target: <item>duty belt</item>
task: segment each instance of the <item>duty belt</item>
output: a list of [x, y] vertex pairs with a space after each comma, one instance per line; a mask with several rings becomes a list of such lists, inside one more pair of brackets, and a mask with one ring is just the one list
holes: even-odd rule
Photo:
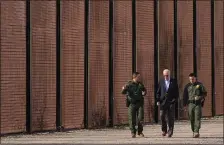
[[197, 105], [201, 104], [201, 100], [188, 100], [188, 105], [189, 103], [193, 103], [193, 104]]
[[130, 103], [132, 104], [136, 104], [141, 102], [141, 100], [136, 100], [133, 102]]

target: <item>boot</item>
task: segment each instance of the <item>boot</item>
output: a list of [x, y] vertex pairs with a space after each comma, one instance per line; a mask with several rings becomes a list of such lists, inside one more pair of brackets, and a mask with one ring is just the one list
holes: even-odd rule
[[132, 138], [136, 138], [136, 134], [135, 133], [131, 133]]
[[200, 134], [198, 133], [194, 133], [194, 138], [199, 138], [200, 136]]
[[144, 134], [143, 133], [139, 133], [137, 134], [141, 137], [144, 137]]

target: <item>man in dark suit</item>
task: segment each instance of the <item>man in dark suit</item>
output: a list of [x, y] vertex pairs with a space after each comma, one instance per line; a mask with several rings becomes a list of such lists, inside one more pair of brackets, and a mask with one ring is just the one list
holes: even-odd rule
[[[179, 90], [177, 82], [175, 79], [170, 77], [170, 71], [167, 69], [166, 68], [163, 72], [163, 74], [164, 78], [159, 81], [156, 100], [157, 101], [157, 105], [160, 106], [160, 114], [162, 125], [162, 135], [165, 136], [168, 134], [168, 137], [172, 137], [173, 134], [175, 114], [175, 102], [178, 101], [179, 94]], [[167, 124], [169, 128], [167, 129]], [[167, 116], [167, 120], [166, 122], [166, 118]], [[167, 123], [168, 120], [168, 125]]]

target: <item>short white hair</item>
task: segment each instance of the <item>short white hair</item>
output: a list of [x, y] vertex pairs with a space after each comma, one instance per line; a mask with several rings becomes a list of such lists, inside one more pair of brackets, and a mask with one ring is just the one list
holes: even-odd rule
[[170, 76], [170, 70], [168, 69], [165, 69], [164, 68], [163, 73], [167, 72]]

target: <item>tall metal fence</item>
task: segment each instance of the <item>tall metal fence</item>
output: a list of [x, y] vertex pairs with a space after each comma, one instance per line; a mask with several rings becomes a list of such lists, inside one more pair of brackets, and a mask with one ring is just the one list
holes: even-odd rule
[[157, 85], [163, 69], [170, 68], [173, 77], [177, 78], [180, 89], [180, 97], [176, 109], [176, 119], [187, 119], [187, 113], [182, 110], [182, 94], [184, 86], [188, 81], [188, 74], [192, 72], [197, 73], [199, 79], [206, 86], [208, 93], [203, 111], [203, 116], [223, 115], [223, 74], [223, 0], [217, 0], [90, 0], [0, 0], [0, 61], [1, 129], [1, 134], [55, 130], [63, 130], [81, 128], [92, 128], [128, 124], [127, 112], [124, 96], [121, 95], [121, 88], [131, 77], [133, 71], [140, 71], [148, 93], [145, 99], [145, 122], [158, 122], [159, 118], [158, 109], [155, 103], [155, 96]]

